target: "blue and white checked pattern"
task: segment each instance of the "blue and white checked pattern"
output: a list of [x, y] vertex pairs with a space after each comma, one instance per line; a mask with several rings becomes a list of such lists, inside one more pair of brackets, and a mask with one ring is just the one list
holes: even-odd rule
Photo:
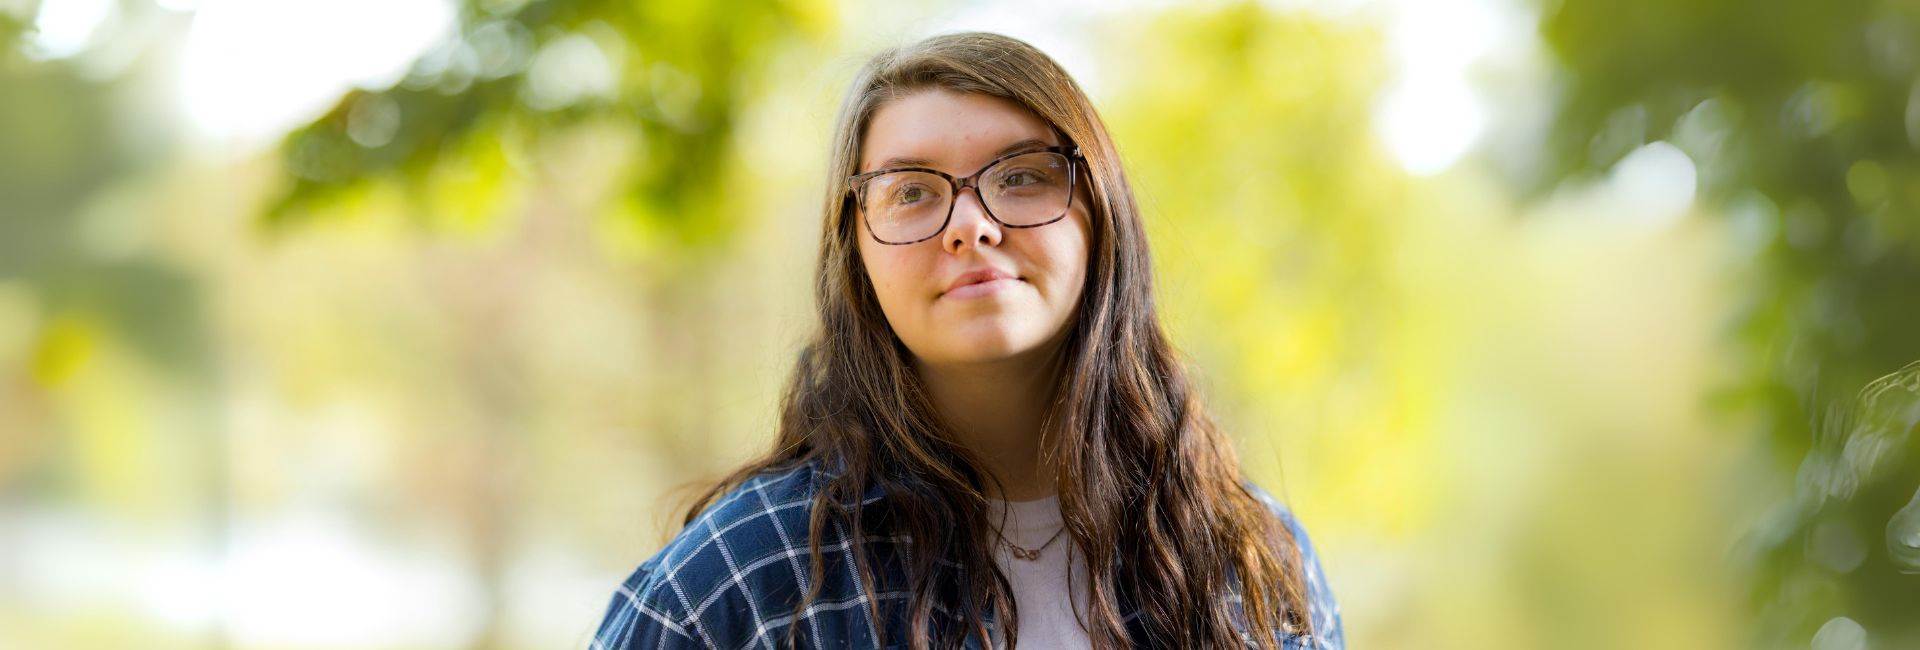
[[[867, 536], [864, 541], [877, 587], [860, 589], [844, 528], [823, 534], [824, 583], [817, 599], [796, 618], [793, 610], [810, 587], [808, 536], [811, 502], [818, 484], [814, 467], [805, 464], [785, 471], [757, 475], [715, 501], [654, 556], [642, 563], [617, 589], [589, 650], [626, 650], [696, 648], [737, 649], [782, 647], [792, 625], [802, 648], [877, 648], [883, 631], [888, 647], [906, 647], [909, 549], [906, 536]], [[1326, 582], [1321, 564], [1305, 531], [1289, 511], [1259, 487], [1248, 487], [1289, 525], [1306, 559], [1310, 606], [1317, 637], [1289, 635], [1282, 639], [1285, 649], [1345, 647], [1339, 609]], [[1136, 622], [1140, 612], [1122, 604], [1123, 617], [1138, 646], [1145, 632]], [[882, 494], [877, 487], [864, 496], [861, 508], [875, 508]], [[869, 602], [878, 603], [880, 622], [868, 613]], [[935, 625], [953, 624], [955, 620], [936, 615]], [[977, 639], [969, 639], [967, 648], [978, 648]]]

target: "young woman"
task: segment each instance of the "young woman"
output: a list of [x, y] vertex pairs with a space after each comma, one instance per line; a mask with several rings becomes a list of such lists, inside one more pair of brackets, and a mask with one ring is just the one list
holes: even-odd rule
[[1216, 431], [1161, 330], [1153, 302], [1147, 245], [1138, 208], [1105, 127], [1076, 83], [1049, 57], [1023, 42], [990, 33], [944, 35], [878, 55], [860, 72], [837, 119], [815, 288], [820, 327], [798, 357], [772, 450], [720, 482], [688, 512], [684, 529], [619, 587], [593, 644], [595, 648], [904, 647], [1342, 647], [1340, 616], [1304, 530], [1272, 496], [1243, 479], [1230, 441]]

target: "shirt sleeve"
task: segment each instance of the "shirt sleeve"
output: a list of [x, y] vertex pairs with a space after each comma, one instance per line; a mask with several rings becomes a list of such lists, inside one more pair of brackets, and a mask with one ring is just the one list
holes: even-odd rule
[[701, 642], [694, 632], [675, 622], [672, 616], [650, 604], [645, 596], [651, 568], [650, 564], [643, 564], [621, 585], [617, 588], [588, 650], [638, 650], [707, 648], [708, 644]]
[[1283, 517], [1289, 527], [1300, 550], [1306, 572], [1309, 612], [1314, 627], [1315, 648], [1345, 648], [1344, 633], [1339, 605], [1335, 599], [1319, 557], [1303, 525], [1289, 512], [1283, 511]]

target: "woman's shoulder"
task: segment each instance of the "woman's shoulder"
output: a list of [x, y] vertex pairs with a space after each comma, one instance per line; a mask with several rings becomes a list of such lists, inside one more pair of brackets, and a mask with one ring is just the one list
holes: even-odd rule
[[1254, 497], [1265, 505], [1288, 529], [1299, 551], [1305, 576], [1310, 614], [1318, 643], [1317, 647], [1344, 648], [1344, 633], [1339, 605], [1332, 592], [1319, 555], [1304, 525], [1288, 506], [1250, 480], [1242, 483]]
[[649, 593], [663, 586], [686, 592], [696, 601], [732, 578], [728, 575], [807, 543], [811, 504], [816, 491], [814, 467], [803, 465], [758, 473], [719, 494], [651, 556], [637, 568], [629, 582], [636, 592]]
[[[805, 591], [812, 505], [819, 486], [819, 473], [812, 463], [759, 472], [719, 495], [653, 555], [641, 563], [616, 590], [595, 640], [595, 648], [674, 647], [738, 646], [736, 634], [755, 635], [768, 628], [780, 605], [796, 602]], [[822, 548], [841, 544], [833, 529], [823, 531]]]
[[1250, 480], [1242, 479], [1242, 485], [1256, 500], [1260, 502], [1277, 518], [1284, 523], [1300, 542], [1303, 554], [1309, 552], [1306, 547], [1308, 544], [1305, 527], [1286, 504], [1256, 483]]

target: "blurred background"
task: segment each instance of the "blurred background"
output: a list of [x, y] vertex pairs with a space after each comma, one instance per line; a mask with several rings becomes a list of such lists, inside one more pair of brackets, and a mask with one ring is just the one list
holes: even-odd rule
[[935, 33], [982, 28], [1026, 39], [1060, 59], [1103, 109], [1148, 212], [1164, 316], [1257, 480], [1291, 502], [1322, 550], [1354, 648], [1920, 648], [1920, 349], [1920, 4], [1898, 0], [1282, 0], [1260, 3], [827, 0], [0, 0], [0, 648], [544, 648], [585, 646], [620, 579], [675, 531], [689, 490], [769, 444], [779, 387], [812, 320], [808, 292], [831, 121], [840, 92], [868, 54]]

